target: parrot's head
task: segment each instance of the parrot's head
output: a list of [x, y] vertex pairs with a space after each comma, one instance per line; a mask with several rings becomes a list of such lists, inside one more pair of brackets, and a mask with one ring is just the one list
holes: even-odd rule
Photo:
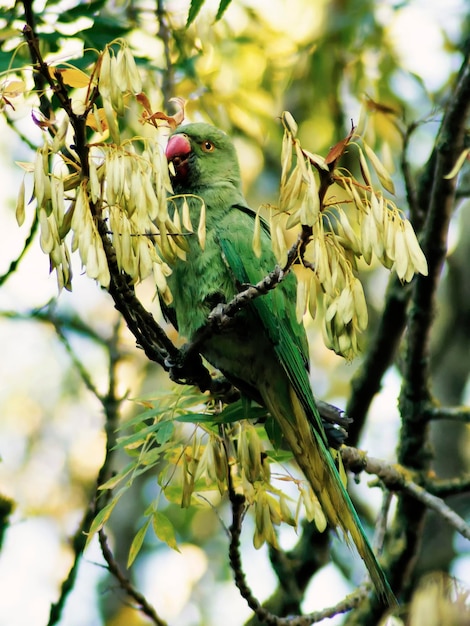
[[232, 142], [226, 133], [206, 123], [194, 123], [178, 127], [170, 137], [166, 149], [166, 155], [168, 162], [172, 164], [170, 171], [175, 193], [192, 193], [196, 194], [204, 188], [210, 188], [220, 186], [232, 187], [240, 192], [240, 172], [237, 156]]

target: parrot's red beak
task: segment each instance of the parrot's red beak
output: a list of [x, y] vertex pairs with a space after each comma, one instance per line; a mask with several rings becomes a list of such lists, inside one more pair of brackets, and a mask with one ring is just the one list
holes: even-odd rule
[[188, 158], [192, 150], [191, 145], [186, 135], [182, 134], [177, 134], [170, 137], [165, 151], [166, 157], [169, 163], [173, 164], [174, 172], [170, 171], [173, 177], [183, 178], [186, 176], [188, 167]]

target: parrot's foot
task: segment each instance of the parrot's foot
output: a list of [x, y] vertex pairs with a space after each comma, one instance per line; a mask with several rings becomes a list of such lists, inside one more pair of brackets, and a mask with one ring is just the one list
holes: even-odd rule
[[215, 396], [227, 403], [234, 402], [239, 398], [240, 392], [224, 376], [213, 377], [204, 365], [201, 356], [194, 348], [193, 344], [188, 343], [183, 345], [178, 352], [175, 358], [167, 357], [164, 362], [169, 374], [171, 380], [179, 384], [195, 385], [202, 391], [209, 391]]
[[318, 400], [316, 400], [317, 407], [325, 430], [329, 446], [338, 450], [348, 437], [348, 429], [349, 425], [352, 421], [352, 419], [346, 416], [342, 410], [328, 403]]
[[212, 384], [212, 378], [206, 367], [203, 364], [201, 356], [196, 350], [194, 350], [191, 344], [184, 344], [180, 349], [175, 357], [167, 357], [164, 362], [169, 374], [171, 380], [179, 384], [197, 385], [203, 391], [210, 389]]

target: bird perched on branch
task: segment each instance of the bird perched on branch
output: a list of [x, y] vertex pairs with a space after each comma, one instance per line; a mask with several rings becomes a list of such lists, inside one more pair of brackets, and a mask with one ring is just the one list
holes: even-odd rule
[[[391, 606], [397, 602], [371, 548], [343, 483], [331, 452], [323, 424], [315, 403], [308, 376], [308, 347], [304, 327], [296, 319], [296, 278], [291, 272], [273, 290], [252, 300], [240, 310], [227, 328], [207, 336], [200, 344], [200, 353], [244, 394], [265, 406], [277, 423], [286, 442], [318, 499], [331, 528], [340, 528], [348, 542], [353, 542], [366, 565], [380, 598]], [[174, 202], [177, 207], [187, 202], [191, 223], [197, 223], [205, 210], [205, 240], [201, 242], [196, 235], [188, 237], [188, 250], [186, 260], [176, 258], [168, 284], [173, 295], [173, 309], [179, 332], [191, 341], [205, 324], [210, 313], [217, 305], [229, 302], [244, 286], [257, 283], [276, 266], [267, 229], [261, 228], [261, 249], [259, 258], [253, 250], [254, 212], [248, 207], [242, 192], [239, 166], [234, 146], [227, 134], [208, 124], [197, 123], [178, 127], [170, 137], [166, 149], [175, 195]]]

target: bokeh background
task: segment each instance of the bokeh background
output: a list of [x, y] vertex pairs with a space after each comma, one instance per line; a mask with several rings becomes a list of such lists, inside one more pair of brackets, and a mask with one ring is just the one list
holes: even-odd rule
[[[188, 121], [209, 120], [233, 133], [241, 162], [245, 191], [252, 206], [277, 201], [280, 168], [281, 112], [288, 109], [297, 120], [303, 146], [322, 155], [349, 131], [350, 121], [358, 122], [367, 97], [397, 113], [369, 110], [367, 134], [385, 163], [394, 173], [398, 206], [407, 206], [400, 166], [403, 128], [416, 123], [406, 154], [415, 177], [429, 157], [452, 82], [462, 62], [465, 43], [469, 36], [468, 3], [463, 0], [332, 0], [232, 0], [222, 20], [214, 21], [219, 2], [207, 1], [189, 30], [184, 28], [190, 4], [184, 0], [163, 2], [92, 1], [85, 3], [66, 1], [33, 3], [46, 61], [85, 65], [84, 50], [99, 49], [117, 37], [125, 37], [138, 59], [156, 110], [171, 110], [171, 96], [186, 98]], [[24, 174], [18, 163], [31, 161], [42, 136], [30, 114], [38, 106], [34, 95], [23, 93], [14, 98], [0, 120], [0, 276], [0, 493], [15, 502], [0, 554], [0, 626], [33, 626], [45, 624], [73, 559], [70, 539], [78, 528], [104, 457], [103, 405], [99, 397], [107, 393], [111, 370], [116, 376], [116, 394], [127, 397], [120, 406], [121, 420], [136, 412], [133, 400], [171, 387], [164, 372], [145, 358], [118, 317], [110, 297], [82, 273], [78, 257], [74, 259], [73, 291], [58, 294], [56, 280], [35, 236], [17, 266], [10, 265], [20, 255], [33, 222], [33, 207], [29, 207], [26, 222], [20, 229], [15, 220], [15, 200]], [[207, 507], [184, 512], [169, 505], [168, 513], [177, 528], [180, 552], [173, 551], [149, 533], [132, 571], [133, 581], [172, 626], [214, 625], [239, 626], [252, 615], [232, 582], [226, 559], [226, 538], [218, 513]], [[470, 224], [464, 167], [459, 202], [450, 231], [449, 260], [442, 283], [433, 339], [433, 376], [438, 401], [448, 405], [469, 403], [470, 299], [467, 263], [470, 251]], [[67, 600], [60, 626], [148, 624], [126, 601], [108, 574], [95, 539], [80, 562], [76, 586]], [[400, 381], [397, 367], [391, 367], [373, 403], [361, 445], [380, 458], [393, 462], [399, 426], [397, 403]], [[317, 396], [344, 408], [361, 357], [348, 364], [325, 348], [318, 324], [308, 321], [312, 356], [312, 382]], [[468, 585], [470, 581], [469, 545], [436, 522], [430, 521], [428, 550], [420, 559], [420, 568], [448, 570]], [[117, 507], [108, 527], [116, 557], [124, 562], [142, 512], [157, 492], [153, 477], [141, 480]], [[434, 427], [434, 441], [438, 454], [435, 470], [444, 478], [468, 470], [470, 460], [468, 426], [445, 422]], [[8, 81], [7, 67], [27, 67], [27, 51], [21, 43], [24, 5], [1, 1], [0, 83]], [[244, 567], [254, 593], [262, 600], [271, 594], [276, 582], [265, 548], [255, 552], [251, 544], [252, 522], [247, 518], [243, 555]], [[339, 600], [352, 588], [336, 567], [328, 565], [311, 582], [302, 608], [310, 612]], [[364, 270], [372, 331], [381, 310], [388, 278], [385, 270], [373, 266]], [[356, 490], [373, 519], [381, 499], [363, 480]], [[138, 293], [158, 317], [153, 285], [143, 283]], [[135, 109], [128, 113], [129, 133], [142, 132]], [[281, 532], [282, 548], [294, 546], [294, 532]], [[26, 178], [26, 195], [31, 194], [31, 180]], [[109, 356], [114, 349], [120, 355], [114, 362]], [[455, 505], [468, 514], [461, 500]], [[223, 507], [219, 515], [229, 523]]]

